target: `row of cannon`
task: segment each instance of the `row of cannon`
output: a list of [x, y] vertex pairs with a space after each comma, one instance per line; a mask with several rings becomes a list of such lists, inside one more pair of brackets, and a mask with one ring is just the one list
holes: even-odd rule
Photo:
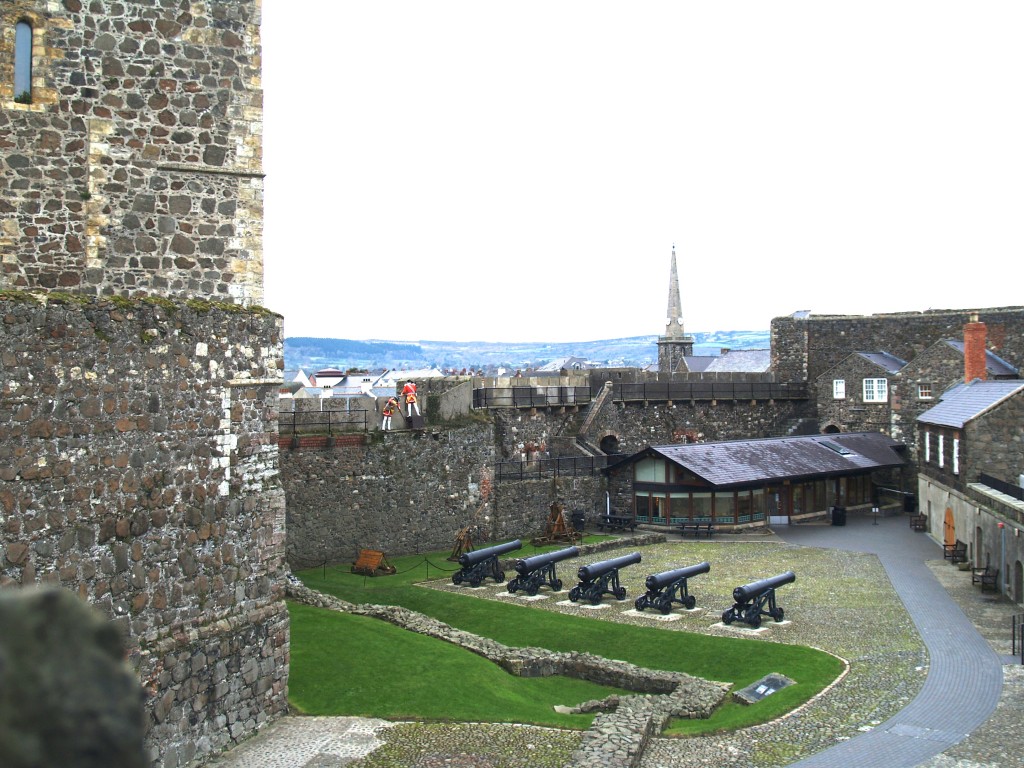
[[[783, 621], [784, 611], [777, 603], [775, 589], [795, 581], [795, 573], [788, 571], [776, 576], [759, 580], [737, 587], [733, 591], [734, 605], [722, 613], [722, 620], [726, 625], [738, 620], [755, 628], [760, 626], [762, 616], [768, 616], [779, 622]], [[696, 604], [696, 598], [689, 593], [688, 579], [710, 572], [710, 563], [704, 562], [649, 575], [645, 581], [646, 592], [633, 602], [638, 612], [650, 607], [668, 615], [675, 603], [692, 610]], [[572, 602], [587, 600], [596, 606], [606, 593], [621, 601], [626, 599], [626, 588], [620, 584], [619, 569], [641, 562], [641, 553], [634, 553], [581, 566], [577, 572], [578, 584], [570, 589], [568, 595]], [[556, 574], [555, 566], [558, 562], [578, 556], [580, 552], [579, 547], [571, 546], [563, 549], [516, 560], [513, 566], [517, 575], [509, 581], [507, 589], [512, 594], [521, 591], [532, 596], [547, 584], [553, 592], [561, 591], [563, 584]], [[500, 584], [506, 579], [497, 558], [522, 548], [519, 539], [511, 542], [465, 553], [459, 557], [460, 570], [451, 577], [454, 584], [468, 583], [475, 588], [489, 576]]]

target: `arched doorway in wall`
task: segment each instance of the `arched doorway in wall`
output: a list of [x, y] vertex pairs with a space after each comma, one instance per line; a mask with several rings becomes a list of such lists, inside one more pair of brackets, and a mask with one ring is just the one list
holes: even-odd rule
[[601, 438], [599, 446], [602, 452], [609, 456], [621, 453], [617, 435], [613, 434], [608, 434]]
[[943, 540], [944, 544], [953, 545], [956, 540], [955, 527], [953, 519], [953, 512], [951, 507], [947, 507], [945, 511], [943, 530]]
[[833, 424], [829, 424], [821, 430], [823, 434], [839, 434], [841, 431], [839, 427]]

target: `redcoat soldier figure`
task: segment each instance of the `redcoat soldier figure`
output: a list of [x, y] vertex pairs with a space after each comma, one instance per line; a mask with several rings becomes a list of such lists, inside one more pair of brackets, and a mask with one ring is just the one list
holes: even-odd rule
[[391, 418], [399, 404], [396, 398], [392, 396], [386, 402], [382, 411], [383, 417], [382, 430], [391, 430]]
[[403, 388], [402, 392], [407, 406], [407, 416], [412, 417], [414, 409], [417, 416], [419, 416], [420, 412], [417, 401], [417, 389], [416, 385], [412, 380], [408, 380]]

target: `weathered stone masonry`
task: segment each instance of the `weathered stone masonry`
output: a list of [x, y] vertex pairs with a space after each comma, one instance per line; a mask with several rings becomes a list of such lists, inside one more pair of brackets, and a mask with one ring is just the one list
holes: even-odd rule
[[43, 582], [70, 589], [108, 616], [125, 634], [131, 661], [148, 690], [149, 746], [155, 765], [179, 766], [229, 744], [287, 709], [288, 622], [281, 582], [284, 569], [284, 500], [277, 459], [276, 408], [282, 352], [281, 318], [270, 314], [193, 302], [96, 300], [51, 295], [42, 297], [0, 292], [0, 366], [3, 376], [0, 404], [0, 586]]
[[[69, 290], [100, 296], [121, 295], [195, 296], [247, 304], [262, 301], [262, 93], [258, 2], [150, 2], [119, 0], [5, 0], [0, 9], [0, 288], [37, 288]], [[12, 90], [15, 23], [27, 19], [33, 28], [33, 103], [16, 103]]]

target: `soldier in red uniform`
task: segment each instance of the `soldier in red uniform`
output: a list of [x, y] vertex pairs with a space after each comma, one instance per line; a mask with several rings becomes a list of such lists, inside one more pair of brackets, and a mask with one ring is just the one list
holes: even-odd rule
[[398, 400], [392, 396], [386, 402], [382, 411], [383, 417], [382, 430], [391, 430], [391, 418], [395, 411], [399, 406]]
[[416, 385], [412, 380], [408, 380], [403, 388], [402, 392], [407, 406], [407, 416], [412, 417], [414, 409], [417, 416], [419, 416], [420, 412], [417, 401], [417, 389]]

